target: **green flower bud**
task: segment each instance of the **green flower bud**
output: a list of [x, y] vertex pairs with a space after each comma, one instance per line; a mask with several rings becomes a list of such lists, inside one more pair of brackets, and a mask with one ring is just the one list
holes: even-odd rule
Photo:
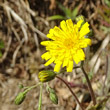
[[50, 100], [55, 104], [58, 104], [58, 98], [55, 92], [55, 90], [49, 87], [48, 88]]
[[41, 83], [42, 82], [47, 82], [55, 78], [56, 74], [55, 72], [47, 70], [46, 70], [39, 72], [38, 77]]
[[15, 102], [16, 105], [20, 105], [24, 100], [26, 96], [26, 93], [22, 92], [20, 92], [16, 97], [14, 102]]
[[25, 87], [21, 84], [19, 84], [19, 88], [21, 89]]
[[55, 104], [58, 104], [58, 98], [56, 94], [54, 93], [50, 93], [49, 98], [50, 96], [50, 100]]
[[[85, 25], [86, 21], [86, 20], [84, 16], [80, 15], [78, 16], [77, 16], [75, 20], [76, 20], [77, 23], [79, 20], [83, 20], [83, 21], [80, 28], [80, 30], [84, 23]], [[85, 37], [87, 38], [93, 35], [93, 31], [91, 29], [90, 31]]]
[[76, 17], [76, 22], [81, 21], [79, 20], [83, 20], [85, 23], [85, 19], [84, 16], [80, 15]]
[[76, 17], [76, 22], [81, 21], [79, 20], [83, 20], [83, 21], [80, 28], [81, 29], [83, 25], [84, 25], [86, 21], [84, 17], [85, 16], [80, 15]]

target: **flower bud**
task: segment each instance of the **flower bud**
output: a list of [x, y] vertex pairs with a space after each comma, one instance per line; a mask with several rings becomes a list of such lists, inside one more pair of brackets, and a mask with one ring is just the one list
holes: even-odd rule
[[55, 90], [49, 87], [48, 88], [50, 100], [55, 104], [58, 104], [58, 98], [55, 92]]
[[54, 93], [50, 93], [49, 95], [50, 99], [54, 104], [58, 104], [58, 98], [56, 94]]
[[85, 23], [85, 19], [84, 16], [80, 15], [76, 17], [76, 22], [81, 21], [79, 20], [83, 20]]
[[42, 82], [47, 82], [55, 78], [56, 74], [55, 72], [47, 70], [46, 70], [39, 72], [38, 77], [41, 83]]
[[[86, 22], [86, 20], [84, 16], [80, 15], [78, 16], [77, 16], [75, 20], [77, 21], [75, 22], [81, 21], [79, 20], [83, 20], [83, 21], [80, 28], [84, 25], [83, 24], [87, 23]], [[90, 31], [85, 37], [87, 38], [92, 36], [93, 35], [93, 31], [91, 29]]]
[[21, 92], [16, 96], [15, 101], [16, 106], [17, 105], [20, 105], [24, 100], [26, 96], [26, 93]]
[[21, 84], [19, 84], [19, 88], [21, 89], [25, 87]]

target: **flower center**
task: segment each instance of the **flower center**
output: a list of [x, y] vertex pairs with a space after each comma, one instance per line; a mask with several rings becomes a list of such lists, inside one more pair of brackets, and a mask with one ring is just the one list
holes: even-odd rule
[[74, 41], [73, 41], [70, 39], [65, 39], [64, 44], [67, 49], [69, 49], [73, 48], [74, 44], [75, 44]]

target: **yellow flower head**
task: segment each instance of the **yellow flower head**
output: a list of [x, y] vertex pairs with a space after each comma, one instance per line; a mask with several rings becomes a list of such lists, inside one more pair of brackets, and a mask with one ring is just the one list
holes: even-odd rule
[[67, 72], [71, 72], [73, 68], [73, 61], [77, 64], [81, 61], [85, 60], [85, 55], [82, 49], [82, 48], [86, 48], [89, 45], [91, 45], [91, 40], [89, 38], [85, 38], [85, 35], [89, 33], [90, 31], [88, 22], [87, 22], [82, 25], [81, 25], [83, 22], [83, 20], [80, 20], [77, 22], [78, 23], [73, 25], [73, 23], [71, 19], [67, 19], [69, 20], [63, 21], [65, 20], [61, 21], [60, 25], [61, 29], [60, 28], [56, 26], [52, 29], [51, 28], [48, 35], [47, 33], [47, 37], [51, 39], [52, 40], [47, 41], [43, 41], [42, 40], [41, 45], [47, 46], [46, 47], [47, 52], [42, 55], [42, 59], [48, 60], [45, 64], [45, 66], [47, 66], [51, 64], [53, 61], [56, 64], [54, 68], [54, 71], [59, 72], [61, 66], [64, 67], [66, 66], [67, 68]]
[[47, 82], [54, 79], [56, 75], [56, 73], [52, 71], [46, 70], [42, 70], [44, 71], [40, 71], [38, 75], [38, 77], [41, 83], [42, 82]]

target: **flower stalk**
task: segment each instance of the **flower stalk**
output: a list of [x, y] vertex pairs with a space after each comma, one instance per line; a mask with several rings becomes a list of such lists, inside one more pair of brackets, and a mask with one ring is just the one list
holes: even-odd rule
[[89, 90], [91, 95], [92, 101], [93, 99], [93, 104], [96, 105], [96, 100], [95, 95], [93, 89], [91, 85], [91, 83], [85, 70], [83, 66], [81, 68], [87, 81]]
[[72, 90], [68, 83], [64, 80], [58, 76], [55, 77], [57, 78], [63, 82], [64, 84], [65, 82], [65, 84], [68, 88], [74, 97], [81, 108], [83, 110], [84, 110], [84, 109], [79, 100], [75, 94]]
[[43, 86], [42, 88], [43, 84], [41, 84], [40, 89], [40, 94], [39, 99], [38, 110], [41, 110], [42, 100], [42, 92]]

